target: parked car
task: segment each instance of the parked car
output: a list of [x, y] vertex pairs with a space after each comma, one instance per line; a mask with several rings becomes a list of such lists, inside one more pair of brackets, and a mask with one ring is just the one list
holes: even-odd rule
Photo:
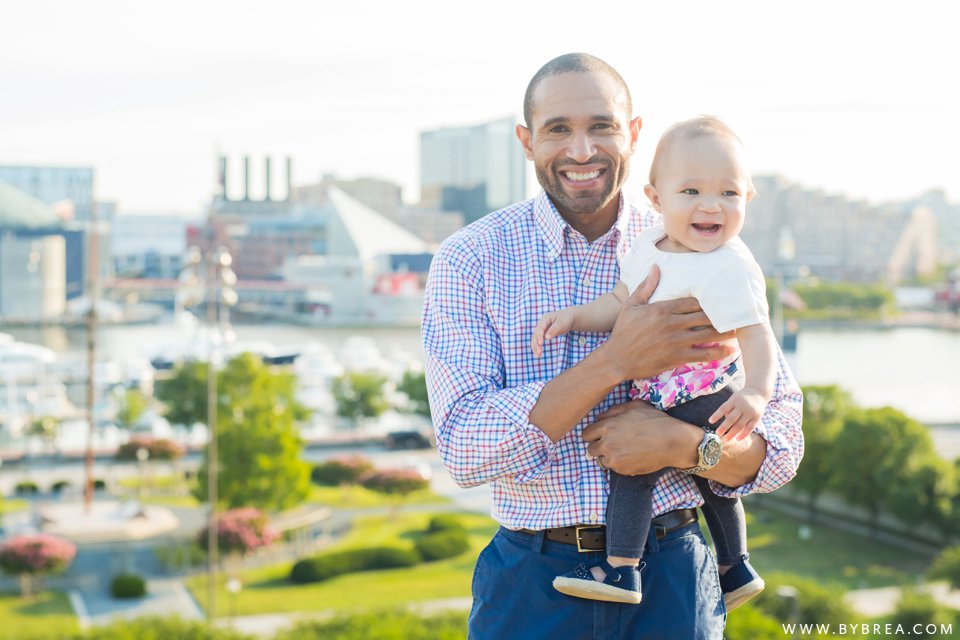
[[389, 433], [385, 438], [384, 443], [385, 447], [390, 450], [413, 449], [423, 449], [430, 448], [432, 444], [431, 440], [421, 432], [417, 431], [395, 431]]

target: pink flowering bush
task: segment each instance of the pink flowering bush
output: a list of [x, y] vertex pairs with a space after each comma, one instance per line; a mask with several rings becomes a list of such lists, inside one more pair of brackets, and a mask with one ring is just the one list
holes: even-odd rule
[[361, 485], [371, 490], [391, 495], [405, 496], [410, 493], [429, 488], [429, 481], [420, 475], [418, 471], [411, 469], [384, 469], [367, 474], [361, 480]]
[[[218, 546], [221, 552], [229, 554], [245, 555], [255, 550], [269, 546], [279, 537], [278, 533], [268, 525], [266, 516], [256, 508], [247, 507], [222, 512], [218, 517]], [[206, 526], [201, 533], [199, 539], [200, 545], [206, 548], [209, 530]]]
[[76, 546], [72, 543], [48, 534], [38, 534], [34, 535], [19, 535], [0, 547], [0, 570], [19, 576], [21, 585], [21, 592], [26, 598], [32, 594], [32, 576], [62, 571], [71, 563], [76, 554]]

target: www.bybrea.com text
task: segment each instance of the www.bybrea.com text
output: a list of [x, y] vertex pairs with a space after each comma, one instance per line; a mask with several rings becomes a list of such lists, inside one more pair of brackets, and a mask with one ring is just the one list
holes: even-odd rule
[[924, 624], [906, 625], [891, 623], [882, 624], [876, 623], [835, 624], [793, 623], [784, 623], [782, 627], [783, 633], [788, 636], [798, 637], [813, 636], [854, 636], [865, 635], [871, 637], [899, 637], [941, 635], [946, 636], [952, 635], [952, 624]]

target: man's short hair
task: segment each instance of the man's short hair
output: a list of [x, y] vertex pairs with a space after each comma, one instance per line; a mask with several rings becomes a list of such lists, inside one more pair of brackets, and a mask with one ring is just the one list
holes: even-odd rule
[[567, 73], [603, 72], [609, 75], [622, 89], [626, 98], [627, 117], [632, 117], [632, 99], [628, 88], [624, 80], [614, 68], [604, 61], [592, 55], [584, 53], [568, 53], [552, 59], [540, 68], [531, 79], [525, 92], [523, 110], [525, 124], [529, 130], [531, 126], [533, 107], [533, 96], [538, 86], [546, 79], [552, 76]]

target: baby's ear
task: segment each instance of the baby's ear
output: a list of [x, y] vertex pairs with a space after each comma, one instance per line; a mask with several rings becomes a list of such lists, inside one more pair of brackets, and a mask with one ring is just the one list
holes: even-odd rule
[[661, 204], [659, 195], [657, 190], [652, 184], [647, 184], [644, 188], [644, 193], [648, 198], [651, 204], [657, 211], [662, 213], [661, 208]]

